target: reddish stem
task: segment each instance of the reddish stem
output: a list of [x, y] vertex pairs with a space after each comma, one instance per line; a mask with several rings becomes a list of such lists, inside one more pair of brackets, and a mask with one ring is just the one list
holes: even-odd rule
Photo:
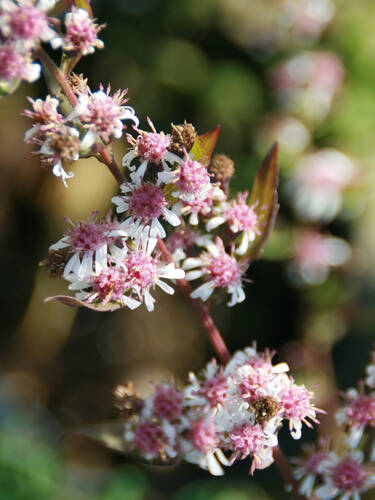
[[[220, 358], [223, 364], [225, 364], [232, 358], [225, 343], [219, 331], [213, 321], [206, 306], [202, 304], [202, 302], [191, 297], [192, 289], [186, 279], [179, 279], [178, 282], [180, 288], [185, 297], [190, 301], [198, 315], [214, 349]], [[163, 241], [158, 237], [158, 247], [167, 262], [173, 262], [171, 254]]]
[[279, 446], [273, 448], [273, 455], [276, 465], [286, 484], [290, 485], [296, 497], [300, 500], [317, 500], [317, 498], [313, 493], [308, 499], [303, 495], [299, 494], [299, 484], [294, 475], [287, 460], [283, 454]]
[[[72, 107], [76, 107], [78, 100], [71, 88], [65, 76], [48, 55], [41, 47], [37, 51], [37, 55], [43, 66], [45, 66], [59, 85], [63, 93], [64, 93]], [[99, 153], [102, 158], [102, 160], [107, 166], [118, 183], [121, 184], [125, 180], [124, 176], [112, 155], [109, 152], [107, 148], [103, 145], [100, 146]]]

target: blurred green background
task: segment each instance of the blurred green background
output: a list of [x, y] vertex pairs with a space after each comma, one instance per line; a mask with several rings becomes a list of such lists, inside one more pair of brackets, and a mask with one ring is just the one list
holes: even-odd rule
[[[110, 82], [113, 89], [125, 88], [145, 130], [148, 115], [158, 130], [170, 131], [170, 123], [194, 122], [200, 134], [222, 124], [217, 151], [228, 154], [236, 161], [236, 173], [231, 186], [233, 193], [249, 188], [258, 166], [277, 135], [266, 125], [284, 112], [269, 82], [273, 67], [303, 50], [334, 52], [345, 68], [345, 79], [324, 119], [314, 122], [304, 120], [311, 139], [305, 151], [334, 146], [360, 164], [361, 181], [352, 201], [348, 195], [346, 216], [335, 219], [327, 228], [334, 234], [350, 241], [354, 258], [344, 271], [333, 272], [322, 285], [297, 287], [289, 280], [286, 269], [291, 243], [287, 232], [302, 223], [296, 220], [286, 193], [281, 189], [281, 208], [278, 227], [262, 261], [250, 265], [246, 301], [233, 309], [218, 307], [212, 312], [231, 351], [243, 348], [256, 340], [259, 346], [279, 349], [278, 359], [287, 360], [299, 381], [316, 388], [318, 406], [329, 408], [336, 390], [355, 384], [362, 373], [372, 345], [375, 322], [375, 236], [374, 164], [375, 156], [375, 3], [371, 0], [334, 0], [330, 19], [320, 30], [313, 18], [305, 20], [301, 29], [286, 18], [285, 4], [299, 3], [280, 0], [110, 0], [92, 2], [96, 18], [108, 24], [102, 35], [106, 48], [82, 60], [77, 69], [88, 77], [91, 89]], [[182, 382], [189, 370], [199, 370], [213, 353], [193, 313], [178, 292], [171, 298], [160, 295], [155, 313], [140, 310], [101, 314], [42, 302], [46, 296], [67, 292], [63, 282], [49, 278], [38, 266], [50, 244], [58, 240], [65, 227], [64, 214], [73, 220], [87, 218], [94, 209], [106, 212], [117, 186], [104, 166], [92, 160], [81, 160], [74, 168], [75, 175], [66, 190], [50, 173], [40, 170], [38, 157], [27, 157], [31, 149], [23, 143], [23, 134], [31, 125], [21, 114], [26, 105], [26, 96], [43, 96], [46, 92], [42, 82], [35, 86], [24, 84], [15, 94], [0, 101], [0, 171], [1, 303], [3, 308], [0, 343], [0, 500], [39, 500], [50, 499], [107, 500], [159, 498], [228, 500], [289, 498], [274, 466], [249, 478], [247, 461], [230, 468], [224, 478], [215, 478], [189, 464], [171, 468], [142, 465], [73, 432], [77, 428], [115, 418], [111, 393], [114, 385], [132, 380], [141, 394], [151, 392], [150, 382], [176, 378]], [[281, 185], [289, 178], [303, 151], [291, 153], [281, 142]], [[281, 446], [289, 456], [297, 453], [301, 446], [280, 432]], [[114, 146], [119, 158], [124, 150], [123, 141]], [[307, 431], [304, 440], [314, 439], [315, 433]]]

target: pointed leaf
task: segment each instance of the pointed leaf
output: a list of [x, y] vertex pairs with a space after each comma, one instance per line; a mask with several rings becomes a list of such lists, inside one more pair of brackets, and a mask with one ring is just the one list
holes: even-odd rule
[[274, 143], [263, 161], [255, 179], [252, 189], [249, 203], [255, 206], [255, 210], [258, 216], [260, 223], [260, 234], [257, 236], [244, 257], [253, 260], [259, 259], [262, 254], [265, 245], [273, 229], [279, 208], [277, 188], [278, 186], [278, 144]]
[[217, 141], [220, 130], [220, 124], [216, 128], [204, 134], [197, 137], [190, 151], [190, 153], [195, 161], [197, 161], [205, 165], [209, 163]]
[[105, 305], [100, 305], [90, 304], [86, 302], [80, 300], [74, 297], [61, 295], [54, 296], [48, 297], [43, 301], [46, 303], [54, 302], [57, 301], [69, 306], [76, 307], [85, 307], [91, 310], [102, 312], [112, 312], [119, 309], [123, 307], [119, 304], [115, 303], [108, 303]]

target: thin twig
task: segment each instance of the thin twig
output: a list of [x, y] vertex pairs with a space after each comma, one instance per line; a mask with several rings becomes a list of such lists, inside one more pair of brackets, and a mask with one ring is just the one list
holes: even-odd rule
[[[78, 100], [67, 80], [65, 76], [62, 72], [55, 64], [45, 51], [40, 47], [36, 54], [43, 66], [45, 66], [59, 85], [62, 91], [67, 98], [72, 107], [76, 107]], [[106, 147], [103, 144], [98, 151], [103, 161], [109, 169], [116, 180], [120, 184], [124, 182], [125, 178], [117, 163]]]
[[[186, 279], [179, 279], [178, 282], [180, 289], [184, 295], [190, 302], [193, 306], [199, 317], [213, 347], [220, 358], [224, 365], [232, 358], [225, 343], [219, 331], [215, 325], [211, 316], [206, 306], [199, 300], [194, 299], [191, 297], [192, 289]], [[163, 241], [158, 237], [158, 247], [166, 261], [173, 262], [171, 254]]]

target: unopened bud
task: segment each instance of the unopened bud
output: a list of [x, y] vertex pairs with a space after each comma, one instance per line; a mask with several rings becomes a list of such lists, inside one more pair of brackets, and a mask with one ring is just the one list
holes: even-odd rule
[[46, 271], [48, 272], [51, 277], [62, 277], [67, 262], [69, 257], [69, 250], [70, 249], [66, 248], [58, 250], [50, 250], [47, 257], [39, 263], [39, 266], [45, 267]]

